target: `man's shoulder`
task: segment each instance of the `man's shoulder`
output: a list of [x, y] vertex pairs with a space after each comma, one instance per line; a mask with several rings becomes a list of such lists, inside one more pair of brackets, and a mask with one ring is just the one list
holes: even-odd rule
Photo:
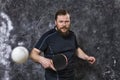
[[51, 34], [57, 31], [53, 28], [53, 29], [48, 30], [45, 34]]
[[49, 30], [42, 35], [46, 35], [46, 36], [56, 32], [56, 30], [55, 29], [51, 29]]
[[49, 30], [42, 35], [42, 38], [45, 38], [56, 32], [56, 30], [55, 29], [51, 29]]
[[74, 33], [73, 34], [75, 33], [71, 30], [70, 29], [70, 33]]
[[75, 35], [75, 33], [71, 30], [70, 29], [70, 34]]

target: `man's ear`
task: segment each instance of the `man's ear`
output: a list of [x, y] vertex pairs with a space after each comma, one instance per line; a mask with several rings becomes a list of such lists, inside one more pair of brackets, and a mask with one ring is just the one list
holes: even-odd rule
[[57, 23], [55, 19], [55, 21], [55, 26]]

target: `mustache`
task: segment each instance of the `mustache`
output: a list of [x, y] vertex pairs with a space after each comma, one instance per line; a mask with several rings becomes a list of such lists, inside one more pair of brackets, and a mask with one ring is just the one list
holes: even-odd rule
[[59, 29], [70, 29], [68, 28], [65, 26], [64, 26], [61, 28]]

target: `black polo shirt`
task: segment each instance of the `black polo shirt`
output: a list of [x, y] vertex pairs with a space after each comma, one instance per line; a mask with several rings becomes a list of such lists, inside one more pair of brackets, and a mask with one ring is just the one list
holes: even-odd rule
[[[43, 35], [39, 40], [35, 46], [35, 48], [36, 48], [44, 52], [44, 56], [48, 58], [52, 58], [52, 56], [58, 54], [62, 53], [66, 55], [68, 59], [69, 63], [68, 61], [68, 66], [63, 70], [57, 72], [57, 73], [53, 71], [53, 73], [51, 70], [47, 69], [46, 70], [47, 77], [49, 77], [51, 76], [47, 76], [53, 74], [54, 74], [54, 73], [58, 75], [55, 76], [53, 75], [53, 77], [58, 77], [59, 75], [60, 79], [61, 77], [63, 78], [67, 77], [67, 78], [71, 76], [69, 75], [73, 76], [71, 75], [73, 72], [73, 67], [75, 66], [72, 66], [73, 60], [72, 58], [75, 53], [77, 47], [78, 47], [76, 39], [76, 37], [72, 31], [69, 31], [69, 35], [67, 37], [63, 37], [56, 29], [52, 29], [50, 30]], [[51, 78], [47, 78], [49, 79]]]

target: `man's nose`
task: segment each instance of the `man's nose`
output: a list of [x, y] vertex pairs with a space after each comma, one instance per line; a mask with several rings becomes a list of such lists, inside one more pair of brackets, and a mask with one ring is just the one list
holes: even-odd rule
[[66, 24], [66, 22], [63, 22], [63, 26], [67, 25]]

